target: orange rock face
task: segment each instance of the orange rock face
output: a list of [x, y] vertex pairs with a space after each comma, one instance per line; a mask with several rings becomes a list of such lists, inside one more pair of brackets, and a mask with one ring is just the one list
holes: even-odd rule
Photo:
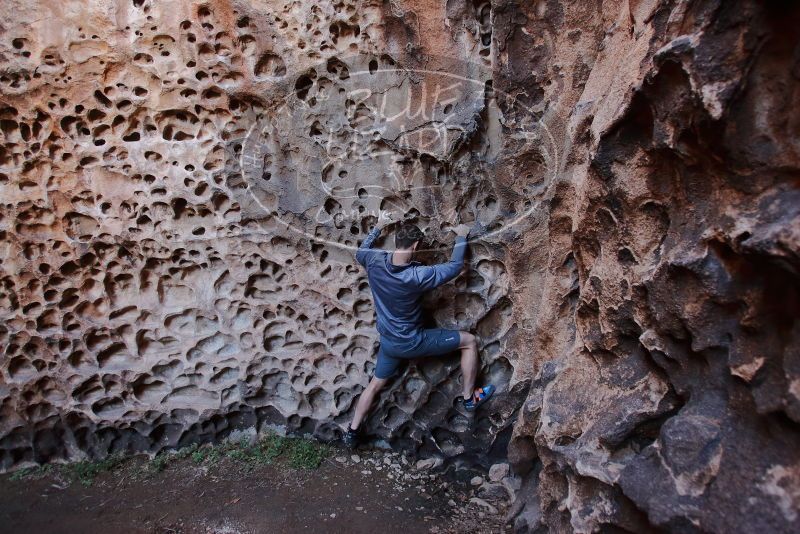
[[[407, 216], [428, 229], [427, 260], [443, 260], [454, 237], [448, 229], [463, 222], [501, 229], [520, 215], [501, 205], [482, 155], [489, 151], [485, 111], [491, 98], [489, 44], [480, 44], [479, 27], [488, 28], [487, 10], [470, 7], [449, 15], [441, 4], [384, 6], [380, 3], [128, 2], [4, 3], [2, 142], [2, 372], [0, 465], [6, 468], [58, 458], [141, 450], [149, 451], [223, 437], [236, 427], [278, 424], [327, 439], [336, 438], [373, 369], [377, 342], [369, 289], [352, 253], [372, 225]], [[484, 417], [470, 447], [491, 444], [500, 431], [507, 434], [527, 383], [513, 377], [516, 353], [505, 352], [513, 325], [509, 275], [503, 262], [503, 240], [474, 243], [469, 270], [459, 282], [431, 295], [432, 318], [441, 325], [481, 331], [485, 373], [510, 392], [492, 417]], [[450, 402], [460, 391], [456, 358], [409, 367], [369, 422], [371, 433], [400, 446], [453, 456], [463, 453], [467, 419]], [[446, 18], [460, 30], [443, 31]], [[423, 43], [420, 27], [430, 28]]]
[[791, 531], [797, 526], [800, 503], [800, 295], [799, 150], [800, 11], [789, 3], [652, 1], [588, 2], [522, 1], [160, 2], [145, 0], [42, 2], [11, 0], [0, 5], [0, 349], [0, 468], [121, 451], [153, 451], [221, 438], [236, 428], [277, 424], [326, 439], [337, 438], [374, 366], [377, 339], [368, 284], [352, 253], [372, 225], [407, 217], [426, 229], [425, 261], [445, 259], [455, 224], [479, 227], [464, 276], [425, 299], [433, 323], [479, 335], [483, 375], [502, 391], [470, 425], [453, 400], [461, 393], [457, 358], [412, 362], [392, 384], [366, 425], [369, 433], [398, 447], [470, 462], [505, 453], [524, 482], [511, 520], [517, 529], [591, 532], [616, 527], [632, 531]]

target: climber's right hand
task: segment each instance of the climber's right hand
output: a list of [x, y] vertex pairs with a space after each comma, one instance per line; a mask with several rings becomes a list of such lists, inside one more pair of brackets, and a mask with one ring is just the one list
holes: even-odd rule
[[457, 234], [457, 236], [467, 238], [470, 232], [471, 228], [471, 227], [465, 224], [461, 224], [452, 229]]
[[391, 213], [382, 221], [380, 226], [383, 234], [385, 234], [389, 232], [398, 225], [401, 220], [396, 218]]

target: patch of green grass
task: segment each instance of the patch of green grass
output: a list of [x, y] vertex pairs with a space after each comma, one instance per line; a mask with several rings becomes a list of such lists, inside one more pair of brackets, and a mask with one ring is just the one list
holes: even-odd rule
[[259, 448], [263, 456], [265, 461], [264, 463], [270, 463], [280, 457], [285, 452], [288, 450], [289, 438], [275, 434], [268, 434], [259, 440]]
[[174, 452], [174, 456], [178, 459], [184, 459], [188, 458], [194, 454], [199, 448], [199, 444], [195, 443], [187, 447], [182, 448]]
[[39, 479], [52, 473], [59, 467], [51, 463], [37, 466], [16, 471], [10, 475], [9, 480], [13, 481], [17, 481], [33, 479]]
[[297, 438], [292, 440], [291, 446], [289, 450], [289, 463], [290, 467], [298, 469], [317, 469], [323, 460], [329, 456], [331, 450], [328, 446], [312, 440]]
[[165, 469], [172, 459], [171, 454], [162, 452], [155, 456], [149, 463], [149, 469], [154, 472], [160, 472]]
[[193, 463], [200, 464], [206, 461], [210, 447], [201, 447], [191, 453]]
[[177, 450], [161, 452], [148, 462], [147, 468], [151, 472], [160, 472], [166, 469], [171, 463], [189, 458], [194, 459], [196, 454], [200, 454], [201, 460], [205, 458], [205, 453], [199, 453], [200, 448], [198, 444], [193, 444], [191, 445]]
[[270, 464], [281, 458], [286, 458], [290, 467], [298, 469], [316, 469], [330, 453], [329, 447], [316, 441], [307, 439], [286, 437], [275, 434], [267, 434], [255, 443], [251, 444], [249, 439], [245, 437], [238, 441], [215, 446], [196, 447], [189, 452], [178, 451], [184, 457], [189, 456], [196, 464], [214, 465], [223, 458], [228, 459], [243, 468], [248, 470], [260, 465]]
[[247, 437], [241, 439], [238, 443], [229, 443], [222, 446], [225, 457], [241, 465], [248, 470], [260, 465], [270, 464], [279, 454], [273, 440], [262, 440], [252, 445]]
[[224, 451], [222, 446], [218, 446], [214, 447], [209, 448], [205, 458], [205, 462], [209, 463], [210, 465], [214, 465], [218, 463], [223, 457]]
[[224, 453], [226, 458], [236, 461], [243, 462], [247, 462], [251, 458], [252, 452], [249, 448], [245, 449], [237, 448], [233, 448], [231, 449], [227, 449]]
[[9, 480], [14, 481], [19, 481], [29, 477], [34, 469], [32, 468], [24, 468], [26, 469], [21, 469], [14, 472], [10, 475]]
[[244, 437], [237, 443], [233, 441], [222, 446], [225, 456], [234, 460], [245, 461], [251, 456], [252, 448], [248, 438]]
[[83, 461], [60, 465], [47, 464], [31, 468], [22, 469], [13, 473], [9, 478], [11, 481], [18, 481], [34, 479], [39, 479], [51, 474], [57, 474], [63, 476], [70, 482], [79, 482], [85, 486], [90, 486], [99, 474], [113, 470], [128, 459], [121, 454], [113, 454], [101, 460], [95, 461]]
[[201, 463], [205, 460], [207, 453], [208, 448], [199, 448], [191, 453], [190, 456], [194, 463]]
[[85, 486], [90, 486], [98, 475], [113, 470], [127, 459], [121, 454], [112, 454], [101, 460], [97, 461], [83, 461], [65, 465], [64, 469], [71, 480], [78, 481]]
[[[214, 466], [223, 459], [227, 459], [243, 469], [249, 470], [261, 465], [271, 464], [282, 458], [293, 469], [316, 469], [331, 452], [330, 447], [314, 440], [302, 438], [280, 436], [276, 434], [266, 434], [253, 444], [246, 436], [237, 442], [230, 442], [214, 446], [207, 444], [201, 446], [196, 444], [174, 451], [161, 452], [148, 461], [136, 462], [130, 475], [136, 477], [145, 477], [166, 470], [172, 462], [189, 459], [194, 463]], [[9, 480], [16, 481], [37, 478], [57, 472], [65, 477], [71, 482], [78, 482], [89, 487], [100, 474], [114, 470], [129, 459], [119, 454], [115, 454], [98, 461], [84, 461], [63, 465], [47, 465], [19, 470], [11, 474]]]
[[191, 450], [185, 453], [181, 453], [181, 458], [190, 458], [194, 463], [199, 464], [206, 463], [210, 465], [213, 465], [219, 462], [225, 455], [226, 450], [224, 445], [213, 446], [213, 445], [206, 444], [206, 445], [195, 447]]

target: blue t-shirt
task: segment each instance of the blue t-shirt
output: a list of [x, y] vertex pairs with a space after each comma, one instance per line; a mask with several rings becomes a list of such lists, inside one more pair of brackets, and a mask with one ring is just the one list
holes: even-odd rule
[[371, 249], [373, 243], [380, 233], [380, 228], [374, 228], [356, 251], [356, 260], [366, 268], [377, 317], [377, 329], [380, 334], [395, 342], [410, 341], [418, 337], [422, 329], [422, 296], [425, 291], [433, 289], [455, 278], [462, 269], [466, 247], [466, 238], [457, 236], [450, 262], [429, 266], [414, 261], [404, 265], [393, 265], [391, 261], [392, 253], [385, 251]]

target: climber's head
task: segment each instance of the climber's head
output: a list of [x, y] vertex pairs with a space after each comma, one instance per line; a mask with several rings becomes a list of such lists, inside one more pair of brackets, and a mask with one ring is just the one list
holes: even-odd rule
[[417, 247], [424, 236], [423, 232], [415, 225], [410, 223], [402, 223], [397, 229], [395, 235], [395, 248], [398, 250], [409, 250], [414, 251]]

